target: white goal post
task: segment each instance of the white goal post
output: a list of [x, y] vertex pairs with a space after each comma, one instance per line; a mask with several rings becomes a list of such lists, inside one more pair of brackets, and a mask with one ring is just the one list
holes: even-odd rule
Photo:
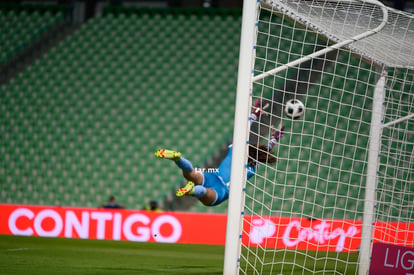
[[[300, 273], [369, 274], [373, 243], [384, 243], [414, 248], [414, 48], [414, 16], [385, 6], [379, 1], [334, 0], [330, 1], [267, 1], [245, 0], [243, 10], [233, 147], [232, 166], [225, 253], [224, 274], [287, 274]], [[268, 141], [270, 125], [277, 127], [286, 126], [285, 134], [273, 154], [278, 160], [276, 164], [259, 163], [256, 176], [246, 181], [246, 165], [249, 146]], [[266, 100], [272, 105], [269, 114], [250, 127], [248, 117], [254, 99]], [[299, 99], [305, 104], [305, 116], [295, 120], [285, 117], [283, 103], [292, 98]]]

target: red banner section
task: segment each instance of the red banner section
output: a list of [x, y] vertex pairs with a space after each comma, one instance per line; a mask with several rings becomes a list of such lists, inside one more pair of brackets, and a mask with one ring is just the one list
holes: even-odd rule
[[192, 243], [223, 245], [225, 241], [226, 216], [194, 213], [156, 212], [123, 210], [89, 209], [83, 208], [51, 207], [10, 205], [0, 205], [0, 234], [53, 237], [119, 240], [123, 240], [143, 242]]
[[[185, 213], [179, 212], [161, 212], [60, 207], [52, 207], [17, 205], [0, 205], [0, 234], [93, 239], [122, 240], [144, 242], [157, 242], [225, 245], [226, 215], [218, 214]], [[294, 249], [346, 252], [356, 252], [360, 244], [362, 225], [360, 221], [340, 220], [310, 220], [303, 218], [275, 217], [263, 217], [245, 216], [243, 229], [242, 240], [245, 245], [260, 246], [271, 248]], [[401, 244], [414, 247], [414, 223], [376, 223], [374, 234], [376, 240], [387, 243]]]

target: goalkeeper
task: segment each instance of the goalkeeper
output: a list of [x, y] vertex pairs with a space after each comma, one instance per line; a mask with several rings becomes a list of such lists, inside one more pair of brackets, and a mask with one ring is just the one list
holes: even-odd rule
[[[170, 159], [181, 169], [184, 177], [188, 182], [184, 187], [180, 188], [176, 191], [176, 196], [180, 197], [188, 195], [196, 197], [206, 206], [214, 206], [219, 204], [228, 199], [229, 194], [230, 176], [232, 153], [232, 145], [230, 145], [226, 156], [214, 173], [210, 172], [201, 172], [194, 169], [191, 162], [183, 157], [180, 152], [162, 149], [155, 152], [155, 156], [159, 158]], [[257, 162], [268, 163], [272, 163], [276, 162], [276, 158], [269, 153], [277, 142], [283, 135], [284, 127], [279, 130], [272, 128], [272, 135], [268, 145], [253, 145], [249, 146], [249, 155], [247, 169], [247, 180], [255, 174]], [[250, 123], [254, 123], [269, 105], [260, 101], [256, 101], [254, 111], [249, 117]]]

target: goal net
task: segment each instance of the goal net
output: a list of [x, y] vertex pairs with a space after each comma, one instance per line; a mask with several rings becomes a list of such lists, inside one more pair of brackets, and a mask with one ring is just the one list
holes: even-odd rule
[[[414, 248], [414, 15], [388, 8], [376, 1], [263, 1], [253, 4], [245, 1], [243, 15], [242, 37], [234, 137], [232, 175], [226, 242], [225, 273], [258, 274], [368, 274], [375, 243]], [[258, 164], [257, 175], [246, 181], [245, 165], [235, 163], [241, 156], [247, 164], [248, 146], [268, 143], [271, 125], [280, 128], [285, 125], [285, 132], [272, 154], [278, 159], [275, 164]], [[246, 114], [256, 99], [269, 101], [271, 107], [267, 116], [263, 116], [249, 128]], [[305, 106], [304, 115], [294, 120], [285, 115], [284, 106], [288, 99], [299, 99]]]

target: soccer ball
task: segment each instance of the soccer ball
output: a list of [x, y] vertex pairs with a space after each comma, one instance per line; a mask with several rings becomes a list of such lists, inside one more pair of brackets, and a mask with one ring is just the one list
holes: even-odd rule
[[296, 99], [291, 99], [287, 101], [285, 108], [285, 112], [287, 116], [294, 119], [298, 118], [303, 115], [304, 111], [305, 108], [303, 103], [300, 100]]

